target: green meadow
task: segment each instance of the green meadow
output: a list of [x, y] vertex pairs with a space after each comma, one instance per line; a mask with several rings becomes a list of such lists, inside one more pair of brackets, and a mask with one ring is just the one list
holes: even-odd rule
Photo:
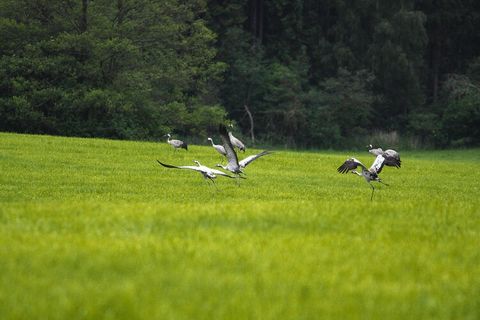
[[[174, 165], [193, 165], [193, 159], [211, 167], [220, 161], [218, 154], [207, 144], [175, 152], [164, 142], [155, 143], [10, 134], [0, 133], [0, 319], [480, 319], [480, 150], [401, 151], [402, 169], [385, 167], [380, 177], [391, 186], [377, 185], [374, 200], [370, 201], [371, 189], [363, 179], [352, 174], [340, 175], [335, 170], [348, 156], [354, 156], [369, 166], [375, 158], [365, 151], [323, 152], [296, 152], [279, 150], [254, 162], [246, 168], [247, 179], [238, 186], [233, 179], [217, 177], [218, 190], [196, 172], [168, 169], [157, 165], [156, 159]], [[248, 149], [240, 158], [259, 151]]]

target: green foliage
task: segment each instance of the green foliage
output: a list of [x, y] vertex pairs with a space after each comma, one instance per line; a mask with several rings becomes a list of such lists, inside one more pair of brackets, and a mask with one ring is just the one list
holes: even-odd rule
[[[379, 132], [391, 132], [441, 146], [465, 139], [465, 144], [477, 144], [477, 138], [468, 137], [465, 129], [455, 131], [454, 126], [476, 111], [466, 111], [464, 116], [451, 120], [448, 112], [457, 109], [475, 109], [474, 102], [446, 100], [449, 74], [466, 76], [474, 83], [478, 83], [478, 58], [480, 51], [480, 1], [348, 0], [243, 1], [119, 0], [38, 0], [26, 1], [0, 0], [0, 113], [5, 117], [0, 122], [0, 130], [133, 139], [158, 139], [167, 131], [175, 131], [185, 135], [205, 135], [222, 117], [238, 123], [242, 134], [267, 143], [306, 147], [350, 146]], [[363, 78], [365, 84], [349, 90], [347, 83], [355, 84]], [[475, 123], [466, 121], [467, 127]]]
[[411, 132], [421, 139], [425, 145], [430, 144], [445, 145], [445, 138], [442, 123], [441, 117], [435, 113], [429, 112], [417, 112], [410, 115], [409, 120], [409, 128]]
[[[426, 135], [443, 128], [432, 123], [428, 128], [419, 128], [421, 121], [416, 114], [425, 113], [427, 100], [426, 83], [431, 80], [426, 72], [430, 65], [426, 58], [431, 38], [437, 32], [428, 22], [428, 18], [435, 19], [436, 9], [426, 3], [419, 5], [413, 1], [304, 1], [278, 1], [274, 3], [264, 3], [260, 1], [250, 1], [248, 5], [243, 5], [237, 1], [229, 2], [214, 1], [209, 4], [211, 26], [219, 34], [219, 57], [230, 66], [220, 94], [229, 113], [246, 131], [251, 125], [243, 105], [247, 105], [253, 115], [256, 135], [271, 142], [329, 147], [340, 143], [345, 146], [353, 142], [352, 137], [366, 137], [374, 130]], [[341, 72], [353, 74], [360, 72], [369, 75], [364, 88], [354, 88], [355, 96], [348, 107], [345, 97], [350, 95], [348, 87], [336, 84], [333, 89], [326, 90], [324, 86], [336, 82], [349, 82], [342, 78]], [[321, 106], [323, 100], [332, 100]], [[438, 117], [437, 112], [429, 112]], [[383, 120], [371, 122], [375, 118]]]
[[480, 86], [465, 76], [451, 76], [445, 83], [445, 88], [447, 95], [444, 103], [446, 104], [442, 117], [444, 130], [449, 143], [456, 146], [466, 146], [477, 145], [480, 141]]
[[336, 77], [329, 78], [322, 82], [317, 90], [310, 92], [307, 99], [310, 112], [309, 119], [310, 119], [308, 128], [315, 139], [314, 144], [322, 144], [327, 147], [335, 147], [336, 145], [353, 146], [357, 143], [358, 136], [364, 137], [367, 129], [375, 123], [373, 116], [373, 109], [374, 103], [378, 101], [379, 97], [375, 96], [371, 89], [374, 78], [372, 74], [365, 70], [359, 71], [353, 74], [344, 69], [340, 69]]
[[293, 139], [295, 135], [300, 129], [306, 125], [306, 112], [302, 98], [302, 73], [295, 70], [295, 66], [290, 67], [280, 64], [272, 63], [265, 71], [265, 75], [263, 79], [264, 91], [262, 95], [262, 105], [259, 109], [265, 115], [259, 119], [267, 126], [263, 128], [267, 132], [275, 132], [278, 137], [288, 137]]
[[[377, 185], [374, 201], [370, 201], [370, 186], [354, 174], [342, 175], [334, 170], [349, 156], [355, 156], [368, 165], [375, 159], [364, 150], [357, 153], [279, 151], [257, 160], [246, 168], [247, 177], [239, 187], [230, 179], [217, 178], [218, 191], [195, 172], [162, 168], [155, 159], [174, 164], [191, 164], [193, 158], [210, 167], [219, 160], [211, 146], [191, 146], [188, 152], [173, 152], [167, 143], [119, 141], [10, 134], [2, 133], [0, 138], [0, 313], [3, 320], [30, 318], [58, 319], [297, 319], [357, 319], [361, 316], [370, 319], [478, 319], [480, 311], [477, 298], [480, 287], [479, 251], [480, 223], [478, 191], [479, 172], [471, 169], [478, 163], [479, 149], [429, 152], [402, 152], [402, 169], [384, 168], [380, 176], [391, 186]], [[247, 147], [246, 156], [259, 151]]]
[[377, 77], [377, 85], [379, 92], [383, 93], [385, 100], [378, 112], [383, 114], [389, 129], [398, 129], [406, 126], [408, 114], [423, 105], [424, 99], [421, 84], [420, 72], [422, 68], [424, 52], [427, 42], [427, 36], [424, 28], [425, 16], [422, 12], [404, 11], [399, 11], [390, 19], [384, 19], [376, 26], [372, 45], [370, 49], [374, 66], [374, 72]]
[[[167, 122], [173, 115], [164, 115], [160, 112], [172, 104], [188, 105], [186, 120], [201, 117], [201, 122], [190, 128], [187, 123], [177, 123], [177, 127], [182, 126], [187, 134], [197, 133], [200, 125], [212, 125], [218, 123], [219, 114], [223, 114], [218, 103], [216, 84], [225, 68], [225, 63], [213, 61], [217, 50], [212, 46], [215, 36], [200, 17], [205, 7], [204, 1], [192, 1], [188, 5], [175, 0], [168, 1], [161, 4], [146, 0], [132, 1], [21, 1], [15, 2], [3, 0], [0, 4], [4, 9], [0, 15], [0, 29], [9, 41], [0, 43], [0, 71], [1, 79], [0, 113], [5, 117], [0, 123], [0, 130], [129, 139], [156, 139], [175, 127], [174, 122]], [[210, 121], [205, 114], [214, 114]]]

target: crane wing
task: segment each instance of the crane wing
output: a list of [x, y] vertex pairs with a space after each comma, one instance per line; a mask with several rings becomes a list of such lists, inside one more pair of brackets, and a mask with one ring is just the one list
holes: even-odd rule
[[187, 169], [197, 171], [203, 171], [200, 167], [196, 166], [177, 166], [166, 164], [163, 163], [158, 160], [157, 161], [158, 163], [163, 166], [167, 168], [185, 169]]
[[389, 166], [393, 166], [399, 168], [401, 167], [401, 162], [399, 153], [392, 149], [389, 149], [384, 152], [384, 156], [386, 160], [385, 163], [385, 165]]
[[359, 166], [366, 170], [366, 167], [358, 160], [354, 158], [350, 158], [348, 159], [336, 170], [340, 173], [347, 173], [347, 172], [355, 169]]
[[262, 156], [267, 155], [273, 153], [269, 151], [264, 151], [258, 154], [247, 157], [239, 162], [240, 167], [244, 168], [245, 167], [250, 163]]
[[219, 127], [219, 131], [221, 138], [223, 142], [223, 146], [225, 150], [228, 163], [227, 167], [228, 167], [230, 171], [239, 171], [240, 169], [237, 155], [230, 140], [226, 127], [224, 125], [220, 125]]
[[[210, 171], [211, 172], [216, 175], [222, 176], [230, 178], [237, 178], [235, 177], [230, 175], [222, 171], [216, 169], [208, 168]], [[243, 177], [239, 176], [239, 178], [245, 179], [245, 177]]]
[[382, 155], [378, 155], [369, 170], [371, 172], [375, 172], [376, 174], [380, 174], [385, 164], [385, 159]]

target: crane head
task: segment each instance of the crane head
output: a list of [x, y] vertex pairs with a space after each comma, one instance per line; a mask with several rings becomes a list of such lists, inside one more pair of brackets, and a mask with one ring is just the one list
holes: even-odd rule
[[374, 145], [370, 144], [366, 146], [368, 150], [377, 149], [381, 149], [381, 147], [377, 145]]

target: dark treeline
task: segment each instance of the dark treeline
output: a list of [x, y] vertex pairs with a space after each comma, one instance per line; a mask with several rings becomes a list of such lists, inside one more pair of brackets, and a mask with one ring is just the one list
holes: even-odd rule
[[212, 132], [218, 123], [227, 119], [239, 124], [234, 130], [245, 138], [266, 143], [305, 147], [348, 147], [369, 142], [408, 143], [412, 146], [471, 146], [480, 144], [480, 0], [275, 0], [225, 1], [177, 0], [0, 0], [0, 131], [6, 131], [131, 139], [158, 139], [171, 130], [179, 135], [202, 138]]

